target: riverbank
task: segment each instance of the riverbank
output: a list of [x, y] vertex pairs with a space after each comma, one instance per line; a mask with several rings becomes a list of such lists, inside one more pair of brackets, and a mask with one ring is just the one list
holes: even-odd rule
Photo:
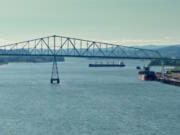
[[[53, 57], [45, 56], [22, 56], [24, 57], [18, 56], [0, 56], [0, 66], [3, 65], [7, 65], [9, 63], [42, 63], [51, 62], [53, 61]], [[57, 62], [64, 62], [64, 57], [58, 57], [56, 58]]]
[[9, 64], [7, 63], [0, 63], [0, 66], [7, 65]]
[[[180, 66], [180, 60], [175, 60], [171, 59], [173, 60], [163, 60], [164, 66], [171, 66], [169, 67], [173, 66], [172, 67], [176, 66]], [[162, 64], [162, 60], [157, 59], [155, 60], [151, 60], [148, 66], [161, 66]]]

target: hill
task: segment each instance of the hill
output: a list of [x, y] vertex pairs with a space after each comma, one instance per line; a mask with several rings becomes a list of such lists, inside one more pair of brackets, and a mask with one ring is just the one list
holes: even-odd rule
[[180, 44], [176, 44], [178, 45], [151, 45], [137, 46], [133, 46], [137, 48], [147, 49], [156, 50], [160, 52], [162, 56], [169, 57], [179, 57], [180, 59]]
[[158, 50], [161, 54], [162, 56], [173, 57], [180, 57], [180, 45], [173, 45], [175, 46], [170, 46], [158, 49]]

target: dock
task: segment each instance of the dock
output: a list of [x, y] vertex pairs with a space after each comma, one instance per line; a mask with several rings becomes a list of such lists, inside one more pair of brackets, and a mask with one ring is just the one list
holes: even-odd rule
[[180, 74], [178, 73], [169, 74], [165, 74], [163, 78], [161, 75], [161, 73], [156, 73], [156, 81], [157, 81], [168, 84], [178, 86], [180, 86]]

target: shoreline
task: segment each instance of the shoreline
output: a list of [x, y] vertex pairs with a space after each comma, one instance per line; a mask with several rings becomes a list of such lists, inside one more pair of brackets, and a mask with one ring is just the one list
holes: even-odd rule
[[[32, 63], [32, 64], [41, 63], [53, 63], [51, 61], [47, 61], [45, 62], [12, 62], [4, 63], [0, 63], [0, 66], [12, 64], [11, 63], [23, 64], [27, 64]], [[63, 61], [56, 61], [59, 62], [65, 62]]]

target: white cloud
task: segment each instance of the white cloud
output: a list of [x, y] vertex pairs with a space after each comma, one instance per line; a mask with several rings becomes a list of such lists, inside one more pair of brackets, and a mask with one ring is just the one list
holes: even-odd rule
[[106, 40], [102, 42], [105, 42], [110, 43], [123, 45], [126, 46], [135, 46], [150, 45], [171, 45], [180, 44], [180, 39], [179, 41], [177, 40], [169, 40], [167, 37], [166, 39], [158, 40], [139, 40], [141, 39], [137, 40], [124, 39], [120, 40]]
[[[135, 46], [150, 45], [173, 45], [180, 44], [180, 40], [174, 39], [176, 38], [169, 37], [165, 37], [165, 38], [158, 40], [149, 39], [151, 40], [132, 39], [128, 39], [112, 40], [96, 40], [94, 41], [98, 41], [106, 43], [109, 43], [121, 45], [128, 46]], [[0, 40], [0, 46], [6, 45], [12, 43], [16, 43], [14, 42], [9, 40], [1, 39]]]
[[5, 45], [11, 43], [13, 43], [9, 41], [4, 39], [0, 39], [0, 46]]

